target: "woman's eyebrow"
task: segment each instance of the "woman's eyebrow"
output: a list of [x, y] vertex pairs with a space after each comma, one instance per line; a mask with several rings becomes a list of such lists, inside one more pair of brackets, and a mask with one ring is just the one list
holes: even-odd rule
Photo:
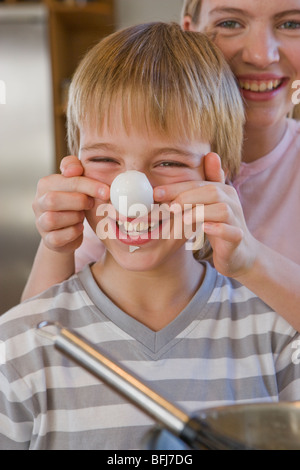
[[279, 19], [286, 16], [293, 15], [300, 15], [300, 9], [294, 9], [290, 10], [286, 10], [279, 13], [274, 16], [275, 19]]
[[234, 14], [241, 14], [245, 16], [249, 17], [253, 16], [250, 13], [243, 9], [236, 8], [230, 7], [216, 7], [209, 12], [210, 15], [221, 13]]
[[[241, 14], [245, 16], [250, 17], [252, 16], [250, 12], [249, 12], [244, 9], [235, 8], [231, 7], [216, 7], [209, 12], [210, 15], [221, 13], [236, 14]], [[300, 9], [292, 9], [290, 10], [285, 10], [274, 15], [274, 18], [277, 19], [290, 15], [295, 15], [300, 14]]]

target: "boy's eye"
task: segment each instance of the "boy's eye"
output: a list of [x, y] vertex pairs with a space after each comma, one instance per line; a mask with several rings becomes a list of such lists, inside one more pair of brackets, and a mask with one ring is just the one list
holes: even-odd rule
[[109, 157], [93, 157], [89, 159], [90, 162], [101, 163], [118, 163], [117, 160], [114, 159]]
[[185, 167], [188, 165], [185, 165], [185, 164], [181, 162], [171, 161], [164, 161], [158, 164], [160, 165], [157, 166], [164, 167]]

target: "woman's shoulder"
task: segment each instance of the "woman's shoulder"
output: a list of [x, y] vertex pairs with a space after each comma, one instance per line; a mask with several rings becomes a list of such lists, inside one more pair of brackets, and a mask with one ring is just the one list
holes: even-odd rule
[[293, 118], [288, 118], [287, 121], [288, 125], [288, 129], [292, 138], [300, 139], [300, 120], [292, 119]]

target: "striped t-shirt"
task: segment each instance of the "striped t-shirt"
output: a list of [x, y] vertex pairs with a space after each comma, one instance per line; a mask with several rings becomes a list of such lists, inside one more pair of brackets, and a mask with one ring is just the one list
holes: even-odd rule
[[190, 302], [177, 318], [160, 331], [154, 332], [122, 311], [99, 289], [88, 267], [77, 275], [14, 308], [0, 318], [0, 449], [138, 449], [145, 434], [154, 424], [149, 417], [110, 388], [56, 349], [50, 341], [37, 334], [36, 325], [43, 320], [56, 321], [84, 337], [141, 378], [146, 384], [171, 401], [190, 413], [209, 407], [236, 403], [265, 402], [284, 400], [292, 401], [300, 399], [300, 365], [294, 359], [299, 337], [292, 327], [243, 286], [218, 274], [209, 264], [205, 264], [206, 272], [203, 283]]

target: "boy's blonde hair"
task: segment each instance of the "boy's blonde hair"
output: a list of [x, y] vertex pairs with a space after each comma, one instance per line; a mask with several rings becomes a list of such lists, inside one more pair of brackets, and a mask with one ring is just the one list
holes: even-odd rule
[[133, 26], [110, 35], [94, 46], [81, 62], [73, 78], [70, 88], [68, 110], [68, 140], [71, 153], [77, 155], [79, 150], [80, 128], [83, 124], [100, 126], [104, 124], [113, 125], [116, 107], [120, 102], [123, 121], [126, 130], [131, 125], [145, 127], [177, 140], [198, 140], [210, 143], [212, 150], [221, 156], [223, 168], [232, 176], [237, 172], [240, 164], [244, 117], [243, 104], [234, 77], [222, 55], [206, 36], [200, 33], [184, 32], [179, 25], [159, 22]]
[[[183, 25], [183, 20], [185, 16], [189, 16], [190, 17], [193, 24], [196, 25], [199, 23], [201, 10], [201, 6], [202, 0], [184, 0], [183, 5], [181, 12], [181, 21]], [[300, 120], [300, 104], [296, 104], [293, 108], [291, 112], [289, 113], [289, 117], [293, 118], [296, 120]]]

